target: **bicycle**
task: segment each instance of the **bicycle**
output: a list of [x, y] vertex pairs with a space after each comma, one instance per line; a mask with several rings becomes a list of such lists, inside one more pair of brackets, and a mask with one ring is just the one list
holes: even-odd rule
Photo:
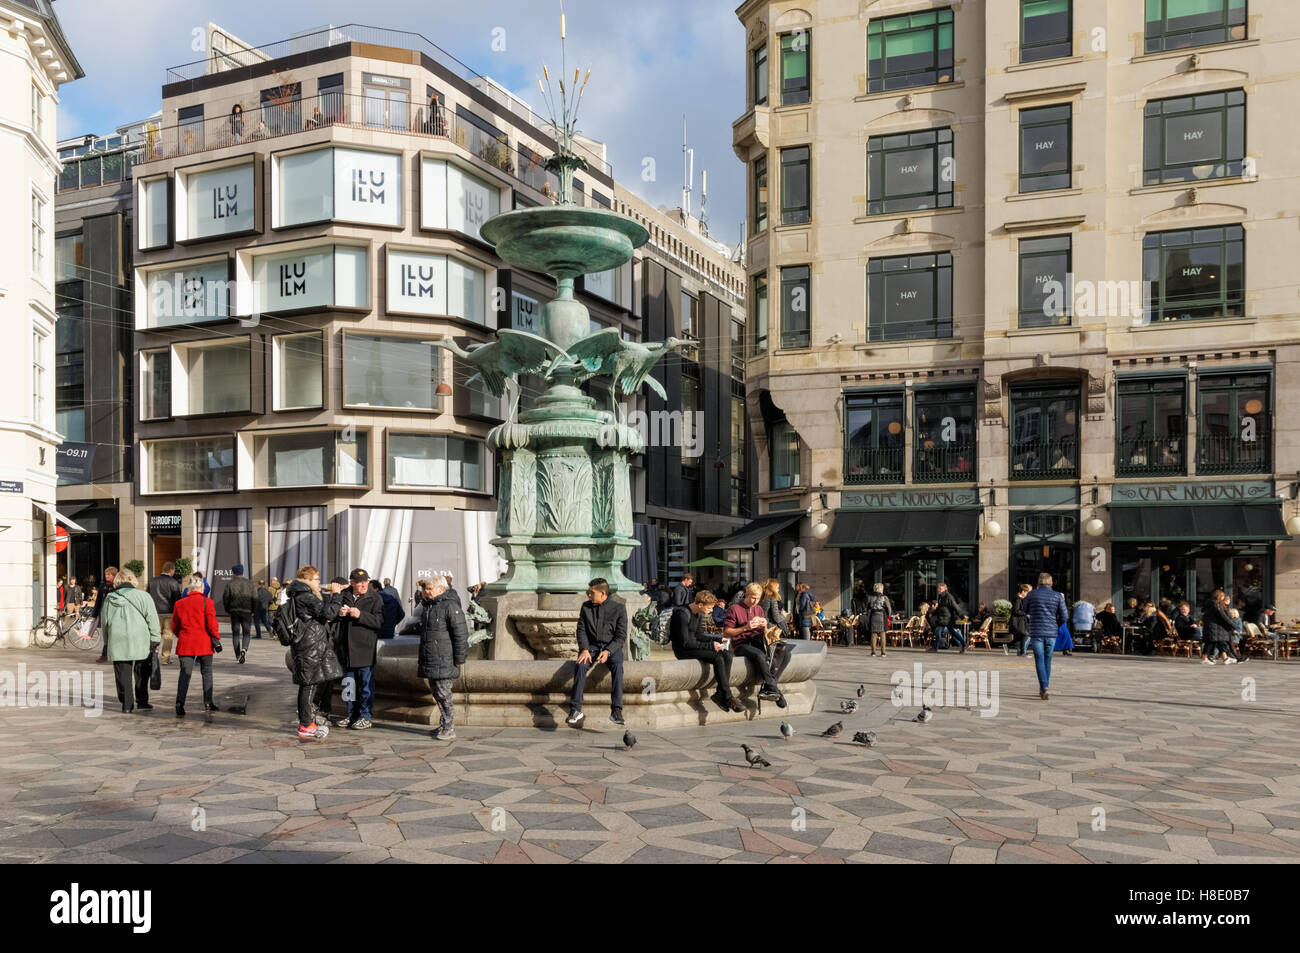
[[31, 628], [30, 643], [40, 648], [50, 648], [61, 639], [66, 646], [72, 646], [85, 651], [99, 649], [103, 643], [103, 637], [97, 625], [89, 636], [82, 636], [79, 631], [80, 624], [93, 617], [93, 607], [82, 607], [80, 613], [66, 613], [60, 616], [54, 615], [45, 615]]

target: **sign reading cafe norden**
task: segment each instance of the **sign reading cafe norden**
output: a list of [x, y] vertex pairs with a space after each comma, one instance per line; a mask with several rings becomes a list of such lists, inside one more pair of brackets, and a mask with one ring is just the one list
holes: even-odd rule
[[841, 509], [849, 509], [940, 508], [979, 505], [978, 491], [973, 488], [942, 490], [906, 490], [859, 492], [846, 492], [842, 494]]
[[1266, 500], [1273, 496], [1273, 487], [1268, 482], [1233, 482], [1223, 483], [1172, 482], [1168, 483], [1133, 484], [1116, 484], [1113, 493], [1114, 502], [1152, 503], [1163, 502], [1224, 502]]

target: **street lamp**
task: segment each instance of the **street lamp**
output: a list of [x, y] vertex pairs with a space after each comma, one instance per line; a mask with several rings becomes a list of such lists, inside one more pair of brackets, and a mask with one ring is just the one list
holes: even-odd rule
[[1097, 537], [1102, 535], [1105, 530], [1105, 523], [1095, 516], [1085, 524], [1085, 532], [1092, 537]]

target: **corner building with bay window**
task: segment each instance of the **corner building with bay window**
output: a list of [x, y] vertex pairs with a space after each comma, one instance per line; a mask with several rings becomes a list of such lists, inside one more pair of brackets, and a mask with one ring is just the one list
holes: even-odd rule
[[1283, 618], [1300, 616], [1300, 423], [1285, 410], [1300, 398], [1300, 341], [1294, 260], [1299, 162], [1287, 122], [1300, 85], [1288, 65], [1300, 30], [1300, 7], [1280, 0], [1036, 0], [751, 2], [736, 10], [746, 32], [746, 108], [733, 127], [733, 145], [747, 175], [749, 272], [748, 409], [758, 449], [759, 512], [747, 536], [762, 564], [788, 574], [801, 547], [806, 580], [829, 609], [848, 608], [855, 588], [882, 581], [898, 612], [912, 611], [946, 579], [963, 605], [991, 604], [1047, 570], [1070, 601], [1189, 600], [1195, 607], [1217, 586], [1249, 603], [1275, 602]]
[[[233, 564], [254, 576], [290, 578], [301, 564], [315, 564], [326, 578], [360, 565], [410, 596], [418, 577], [450, 571], [458, 588], [496, 579], [504, 566], [495, 547], [496, 465], [484, 438], [509, 410], [482, 389], [468, 364], [431, 342], [449, 336], [465, 347], [490, 340], [499, 326], [535, 330], [541, 304], [555, 294], [552, 278], [504, 267], [478, 229], [498, 212], [555, 201], [559, 181], [542, 166], [556, 146], [545, 124], [523, 103], [417, 34], [350, 25], [169, 70], [160, 123], [146, 132], [145, 156], [135, 167], [134, 300], [137, 458], [136, 533], [150, 574], [168, 560], [187, 555], [209, 575], [218, 599]], [[743, 318], [744, 272], [712, 244], [617, 187], [599, 142], [581, 140], [587, 167], [574, 182], [577, 200], [639, 217], [659, 239], [625, 267], [581, 279], [578, 290], [596, 328], [617, 326], [627, 339], [640, 340], [649, 265], [690, 275], [681, 286]], [[634, 496], [645, 556], [636, 579], [654, 575], [656, 534], [647, 516], [644, 459]], [[715, 402], [705, 432], [717, 431], [723, 408]]]

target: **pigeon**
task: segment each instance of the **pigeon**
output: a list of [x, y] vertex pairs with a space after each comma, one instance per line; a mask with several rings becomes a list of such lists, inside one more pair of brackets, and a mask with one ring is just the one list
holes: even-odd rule
[[751, 768], [756, 767], [770, 767], [771, 763], [763, 756], [761, 751], [756, 751], [746, 744], [741, 744], [745, 753], [745, 757]]
[[782, 722], [780, 728], [781, 735], [788, 741], [795, 733], [793, 728], [788, 723]]
[[636, 736], [629, 731], [625, 731], [623, 738], [623, 742], [625, 750], [630, 751], [635, 745], [637, 741]]
[[854, 734], [853, 741], [868, 747], [874, 747], [876, 739], [876, 734], [871, 731], [859, 731]]
[[860, 684], [857, 689], [856, 694], [859, 699], [864, 697], [865, 693], [865, 685]]
[[903, 689], [901, 685], [896, 685], [892, 693], [892, 698], [896, 700], [902, 700], [903, 696]]
[[824, 731], [822, 735], [824, 737], [837, 737], [843, 728], [843, 722], [837, 722]]
[[933, 717], [932, 709], [928, 706], [923, 705], [922, 711], [915, 717], [914, 721], [924, 723], [930, 721]]
[[847, 714], [855, 714], [858, 710], [858, 703], [853, 700], [845, 702], [841, 702], [841, 710]]

